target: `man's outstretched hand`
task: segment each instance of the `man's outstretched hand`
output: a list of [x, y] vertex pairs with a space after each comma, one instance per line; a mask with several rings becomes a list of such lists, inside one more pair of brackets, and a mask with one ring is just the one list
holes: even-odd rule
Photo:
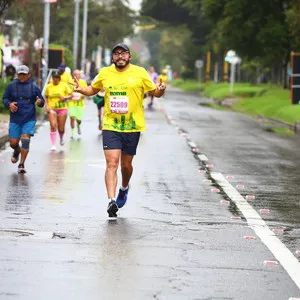
[[80, 93], [82, 92], [82, 88], [79, 86], [79, 82], [77, 78], [74, 78], [75, 83], [73, 82], [67, 82], [74, 87], [74, 92], [78, 92]]
[[162, 81], [162, 80], [161, 78], [157, 86], [160, 91], [164, 92], [166, 88], [166, 86]]

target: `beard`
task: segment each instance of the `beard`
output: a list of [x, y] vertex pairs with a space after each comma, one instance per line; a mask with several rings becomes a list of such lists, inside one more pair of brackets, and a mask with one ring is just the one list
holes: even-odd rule
[[126, 67], [130, 62], [129, 60], [119, 59], [113, 62], [117, 68], [122, 69]]

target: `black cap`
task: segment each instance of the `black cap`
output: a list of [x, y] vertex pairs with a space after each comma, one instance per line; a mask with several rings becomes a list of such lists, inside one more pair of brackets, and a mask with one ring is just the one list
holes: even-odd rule
[[59, 72], [55, 71], [52, 72], [52, 77], [61, 77], [61, 74]]
[[125, 50], [126, 51], [130, 52], [130, 50], [128, 46], [126, 44], [122, 43], [120, 43], [116, 44], [112, 49], [112, 53], [113, 52], [118, 48], [121, 48]]

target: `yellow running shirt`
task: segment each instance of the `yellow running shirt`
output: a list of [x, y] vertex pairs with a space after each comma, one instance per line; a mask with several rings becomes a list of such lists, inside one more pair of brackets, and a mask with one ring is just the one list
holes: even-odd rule
[[57, 110], [63, 109], [67, 109], [68, 106], [66, 101], [61, 101], [59, 97], [64, 96], [70, 95], [72, 91], [66, 83], [60, 81], [58, 85], [53, 85], [53, 83], [49, 83], [46, 88], [45, 93], [45, 95], [48, 99], [48, 104], [49, 108], [54, 109], [59, 109]]
[[[69, 106], [73, 106], [81, 108], [84, 108], [84, 96], [80, 93], [78, 93], [73, 91], [72, 93], [72, 97], [69, 102], [68, 104]], [[84, 88], [87, 87], [87, 82], [83, 79], [80, 78], [78, 82], [80, 87]], [[75, 81], [73, 79], [71, 82], [75, 83]]]
[[[64, 82], [68, 84], [70, 81], [71, 83], [73, 79], [71, 74], [67, 72], [64, 72], [64, 73], [60, 75], [61, 79], [61, 80], [59, 81]], [[52, 77], [51, 77], [49, 81], [49, 83], [52, 83], [53, 82]]]
[[114, 65], [107, 67], [101, 69], [91, 85], [94, 88], [106, 91], [105, 96], [105, 102], [103, 122], [103, 130], [110, 130], [120, 132], [139, 132], [145, 130], [145, 123], [143, 101], [145, 93], [155, 90], [156, 86], [153, 82], [148, 73], [144, 68], [130, 64], [128, 69], [126, 71], [122, 72], [117, 71]]
[[72, 82], [72, 75], [69, 73], [65, 71], [62, 75], [61, 73], [61, 80], [62, 82], [69, 83], [71, 80]]
[[160, 74], [158, 77], [158, 81], [159, 80], [161, 79], [163, 83], [167, 84], [168, 82], [168, 76], [164, 74]]

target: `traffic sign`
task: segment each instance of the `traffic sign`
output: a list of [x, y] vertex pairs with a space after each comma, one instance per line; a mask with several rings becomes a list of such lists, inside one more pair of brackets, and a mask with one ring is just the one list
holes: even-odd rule
[[241, 63], [241, 58], [237, 56], [235, 51], [233, 50], [229, 50], [226, 54], [225, 58], [225, 62], [229, 62], [231, 64], [235, 64], [233, 65], [240, 63]]
[[203, 60], [196, 60], [195, 63], [195, 68], [199, 69], [203, 67], [204, 63]]

